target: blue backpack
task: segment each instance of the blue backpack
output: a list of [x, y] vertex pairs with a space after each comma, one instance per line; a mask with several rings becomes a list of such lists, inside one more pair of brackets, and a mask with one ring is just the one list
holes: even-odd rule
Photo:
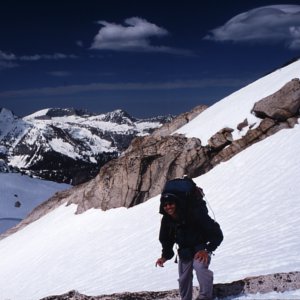
[[161, 198], [171, 196], [175, 196], [177, 200], [176, 202], [183, 216], [188, 217], [191, 211], [197, 207], [203, 209], [207, 214], [208, 212], [205, 200], [203, 199], [205, 195], [202, 188], [198, 187], [194, 181], [191, 178], [186, 177], [182, 178], [178, 178], [170, 180], [166, 182], [161, 194]]

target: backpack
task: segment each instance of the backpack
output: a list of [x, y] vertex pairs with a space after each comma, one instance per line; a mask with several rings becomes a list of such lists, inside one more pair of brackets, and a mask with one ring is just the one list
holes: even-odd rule
[[196, 208], [196, 207], [200, 208], [206, 212], [204, 213], [208, 213], [205, 200], [203, 199], [205, 195], [202, 188], [198, 187], [194, 181], [190, 178], [185, 176], [186, 177], [173, 179], [166, 182], [161, 194], [162, 198], [169, 195], [176, 196], [177, 201], [176, 202], [182, 214], [182, 217], [187, 218], [192, 210]]

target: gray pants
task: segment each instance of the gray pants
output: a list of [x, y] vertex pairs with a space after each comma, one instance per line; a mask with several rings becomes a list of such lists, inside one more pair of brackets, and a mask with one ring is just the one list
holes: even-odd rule
[[193, 284], [193, 269], [195, 270], [196, 274], [199, 284], [199, 295], [197, 299], [206, 299], [204, 300], [212, 299], [213, 287], [213, 272], [208, 269], [208, 265], [205, 265], [197, 260], [185, 261], [179, 260], [179, 287], [180, 295], [182, 300], [192, 300]]

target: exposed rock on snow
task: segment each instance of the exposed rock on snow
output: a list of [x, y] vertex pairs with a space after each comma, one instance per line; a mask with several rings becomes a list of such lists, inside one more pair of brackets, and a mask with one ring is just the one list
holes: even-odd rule
[[248, 126], [249, 125], [248, 122], [247, 117], [245, 120], [237, 125], [237, 129], [240, 131], [244, 128]]
[[234, 130], [230, 128], [224, 128], [218, 132], [214, 135], [208, 140], [208, 144], [212, 149], [217, 150], [221, 149], [225, 147], [230, 144], [233, 141], [232, 134], [231, 134]]
[[224, 143], [222, 149], [218, 148], [219, 152], [212, 156], [211, 164], [214, 166], [223, 161], [227, 161], [228, 160], [235, 155], [251, 145], [264, 139], [269, 136], [273, 135], [281, 129], [292, 128], [298, 123], [298, 117], [294, 117], [282, 122], [281, 122], [268, 118], [263, 119], [260, 123], [257, 128], [249, 129], [244, 136], [239, 139], [230, 142]]
[[[259, 293], [282, 292], [300, 289], [300, 272], [292, 272], [288, 273], [279, 273], [242, 279], [231, 283], [223, 284], [214, 284], [214, 297], [218, 297], [220, 299], [232, 296], [255, 294]], [[178, 290], [170, 290], [172, 291], [152, 292], [122, 293], [109, 295], [95, 296], [89, 296], [81, 294], [76, 291], [71, 291], [63, 295], [49, 296], [40, 300], [148, 300], [152, 299], [161, 300], [179, 300], [180, 298]], [[197, 295], [197, 288], [194, 288], [193, 299], [196, 299]]]
[[275, 291], [276, 292], [282, 292], [300, 289], [300, 272], [290, 272], [288, 273], [279, 273], [260, 276], [246, 278], [242, 280], [240, 280], [227, 284], [218, 284], [214, 285], [214, 295], [220, 298], [228, 296], [235, 296], [243, 294], [248, 294], [267, 293]]
[[[251, 125], [246, 133], [240, 138], [232, 141], [230, 135], [231, 129], [225, 128], [221, 130], [210, 139], [208, 143], [214, 149], [220, 151], [212, 157], [211, 165], [215, 165], [220, 162], [225, 161], [229, 159], [247, 147], [277, 132], [282, 129], [289, 128], [293, 128], [298, 123], [300, 104], [300, 83], [299, 79], [293, 79], [285, 85], [279, 90], [273, 94], [255, 103], [252, 111], [263, 120], [255, 127]], [[240, 131], [248, 126], [248, 120], [246, 119], [237, 126]]]
[[300, 80], [297, 78], [292, 80], [282, 87], [280, 90], [256, 103], [253, 108], [253, 112], [259, 117], [268, 117], [280, 121], [284, 121], [299, 114], [300, 102]]

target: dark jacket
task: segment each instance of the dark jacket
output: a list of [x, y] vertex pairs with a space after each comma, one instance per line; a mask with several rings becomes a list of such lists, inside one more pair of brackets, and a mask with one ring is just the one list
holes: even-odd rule
[[218, 223], [211, 219], [209, 215], [204, 201], [204, 203], [194, 208], [189, 214], [187, 218], [179, 217], [179, 219], [175, 220], [161, 210], [160, 211], [163, 215], [160, 228], [159, 239], [162, 245], [162, 258], [171, 259], [174, 254], [173, 247], [176, 242], [179, 248], [179, 257], [181, 258], [191, 259], [197, 251], [206, 249], [209, 252], [213, 252], [221, 243], [223, 239], [223, 235]]

